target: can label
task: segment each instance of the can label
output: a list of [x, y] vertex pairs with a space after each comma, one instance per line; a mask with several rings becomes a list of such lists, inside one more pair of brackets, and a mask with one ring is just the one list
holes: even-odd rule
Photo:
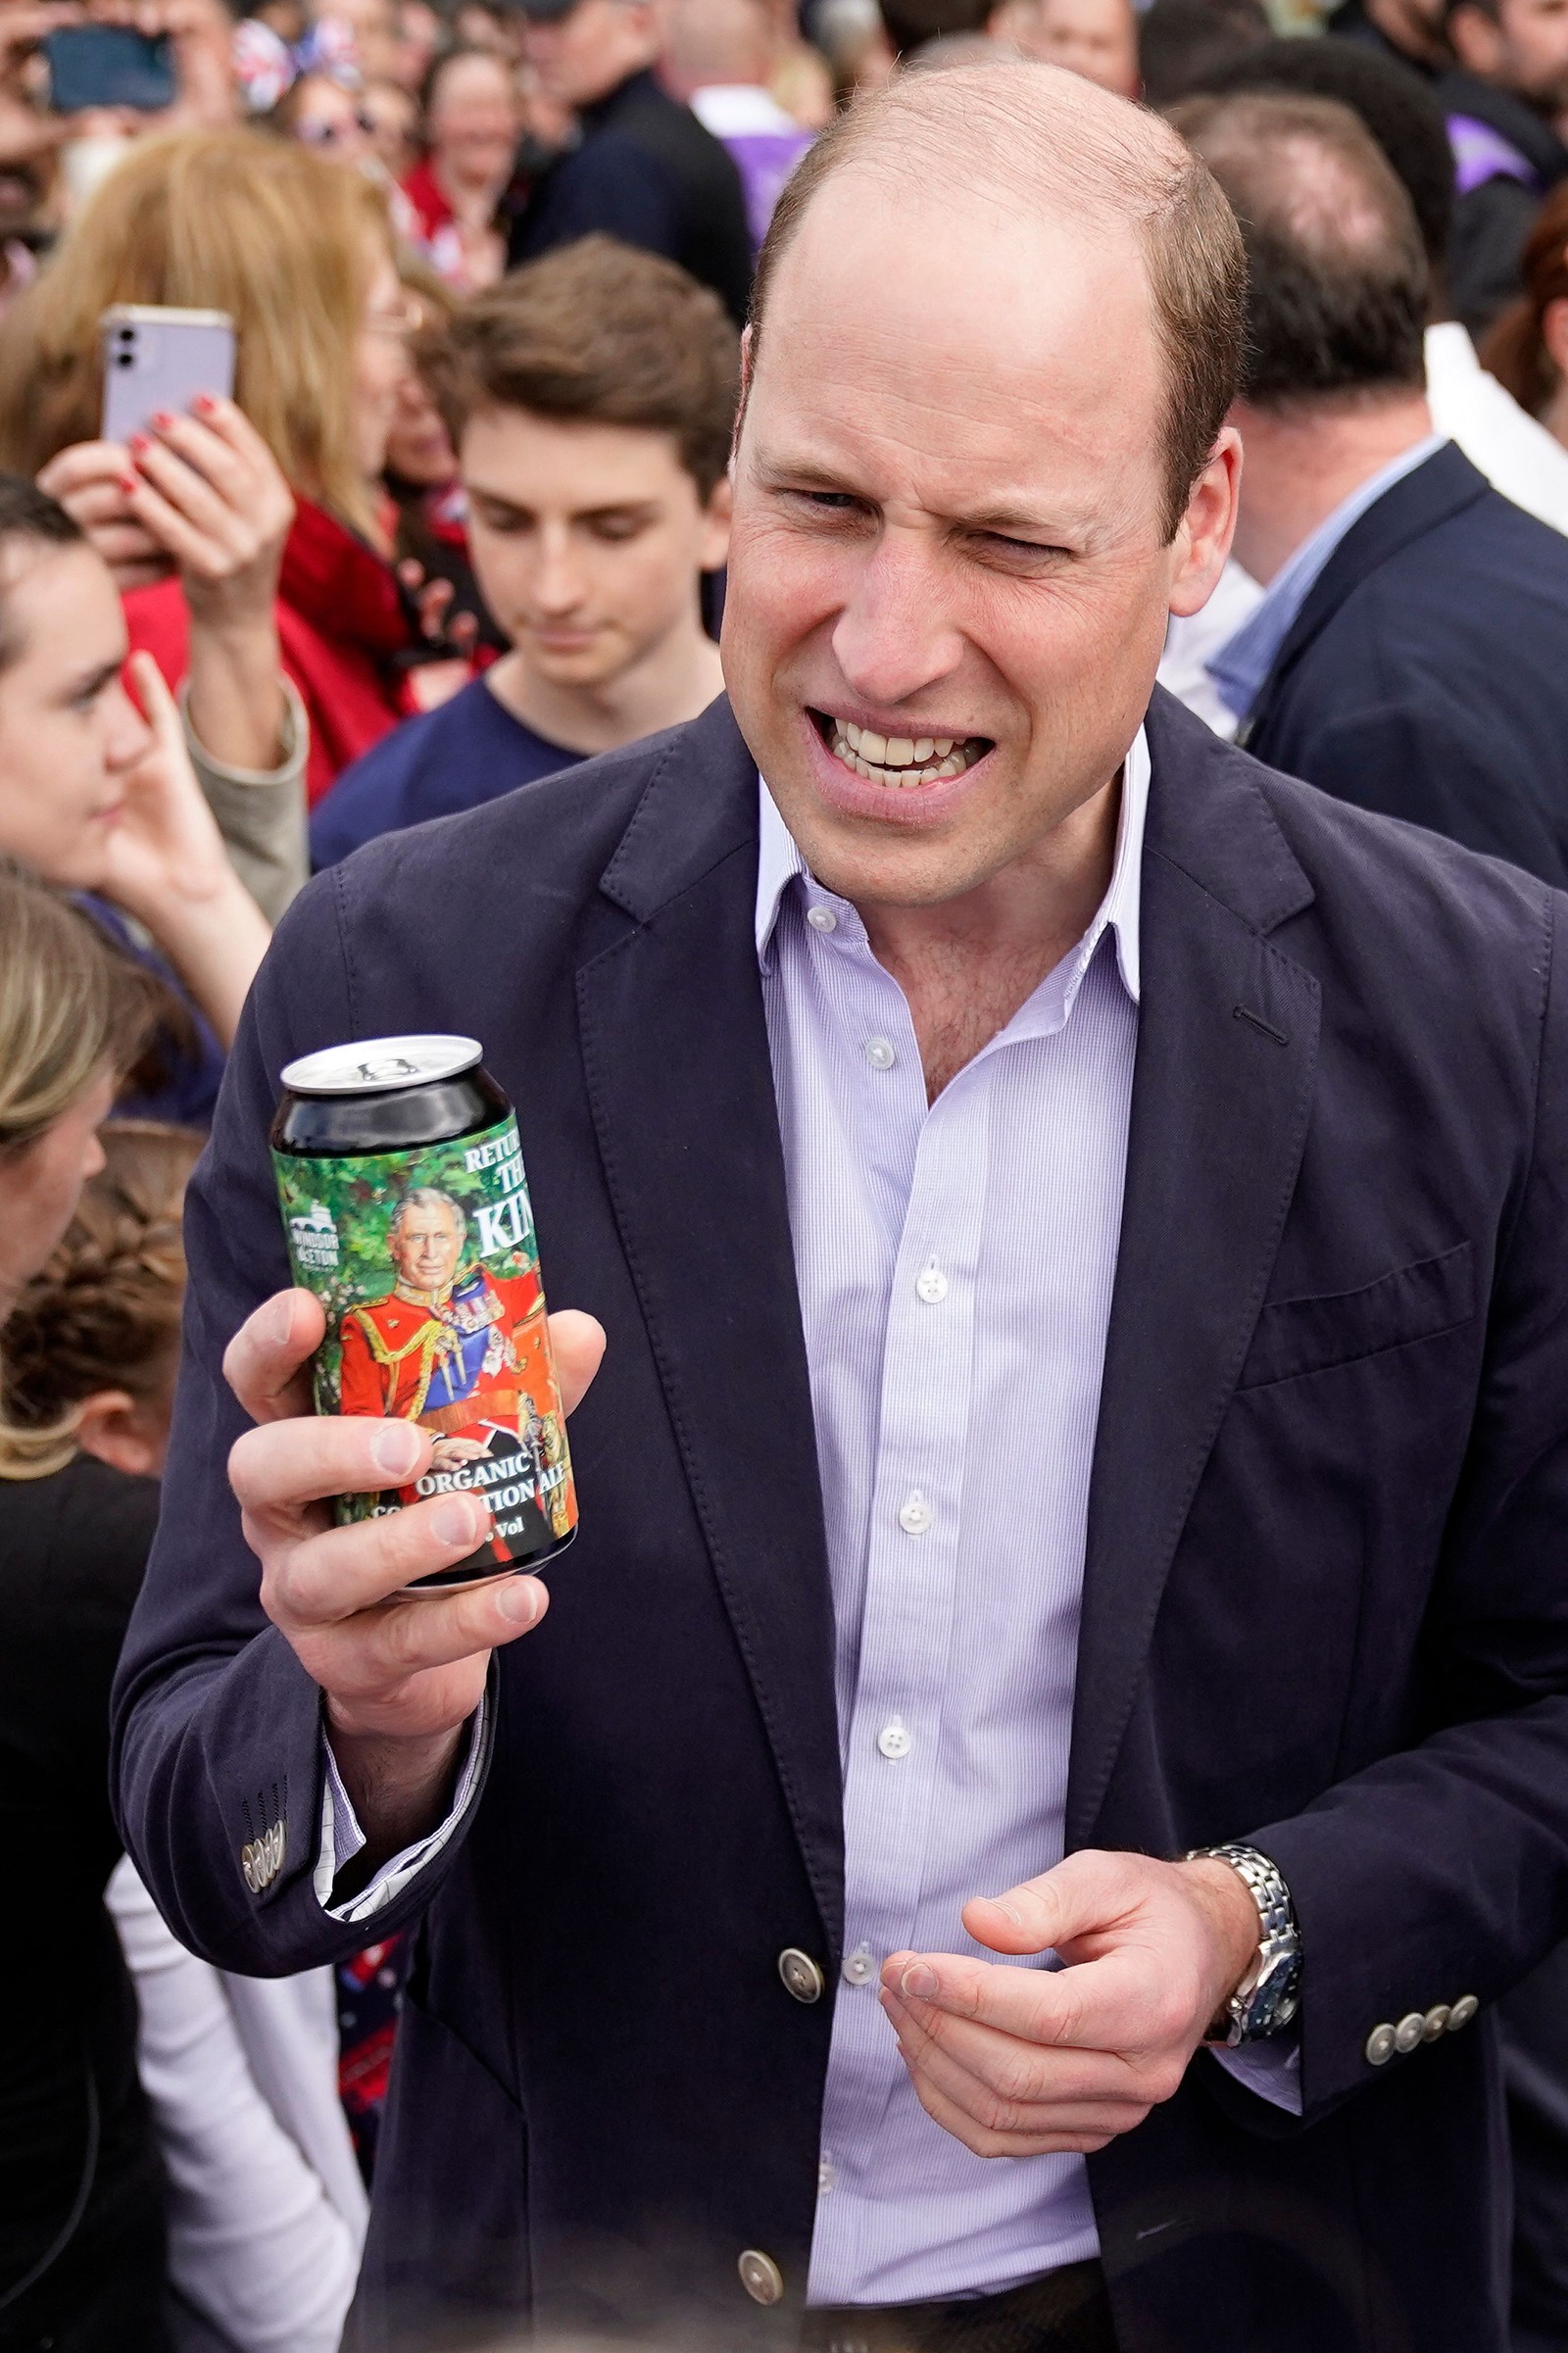
[[313, 1366], [318, 1412], [405, 1417], [431, 1431], [436, 1445], [430, 1470], [410, 1488], [337, 1499], [342, 1523], [376, 1516], [453, 1490], [480, 1493], [490, 1505], [494, 1527], [485, 1551], [499, 1563], [522, 1564], [569, 1535], [577, 1520], [564, 1422], [548, 1337], [537, 1247], [515, 1121], [510, 1117], [488, 1130], [415, 1150], [338, 1157], [272, 1153], [293, 1276], [323, 1302], [327, 1334]]

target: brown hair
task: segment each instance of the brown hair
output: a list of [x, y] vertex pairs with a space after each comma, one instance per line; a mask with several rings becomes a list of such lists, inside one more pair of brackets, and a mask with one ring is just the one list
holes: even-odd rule
[[151, 977], [120, 954], [87, 915], [9, 859], [0, 858], [0, 1176], [7, 1159], [25, 1151], [86, 1093], [106, 1068], [118, 1076], [130, 1068], [148, 1041], [159, 1009], [159, 993]]
[[1360, 115], [1334, 99], [1256, 89], [1182, 101], [1169, 119], [1204, 157], [1239, 217], [1248, 260], [1248, 340], [1242, 379], [1245, 397], [1262, 408], [1361, 399], [1425, 388], [1424, 330], [1430, 287], [1427, 260], [1412, 201]]
[[72, 1224], [40, 1273], [25, 1287], [5, 1327], [0, 1383], [0, 1478], [46, 1477], [74, 1458], [81, 1406], [95, 1393], [119, 1388], [140, 1404], [155, 1406], [168, 1399], [172, 1385], [185, 1276], [180, 1225], [184, 1187], [204, 1145], [200, 1134], [152, 1122], [116, 1121], [102, 1131], [107, 1165], [85, 1186]]
[[1555, 394], [1561, 379], [1544, 340], [1544, 318], [1551, 304], [1568, 299], [1568, 183], [1562, 183], [1544, 200], [1522, 257], [1523, 293], [1499, 315], [1480, 346], [1481, 363], [1531, 415], [1541, 416]]
[[1242, 354], [1245, 265], [1236, 221], [1207, 169], [1157, 118], [1057, 68], [1028, 61], [999, 60], [929, 74], [906, 74], [857, 103], [820, 135], [784, 186], [758, 263], [750, 308], [755, 368], [774, 278], [813, 197], [829, 177], [848, 167], [871, 168], [950, 188], [956, 177], [1006, 202], [1013, 212], [1041, 204], [1082, 219], [1129, 222], [1140, 239], [1169, 381], [1158, 433], [1167, 480], [1163, 521], [1167, 541], [1181, 522], [1193, 483], [1207, 463], [1235, 393]]
[[670, 434], [705, 503], [725, 471], [739, 387], [739, 340], [716, 296], [672, 262], [595, 233], [533, 262], [464, 306], [427, 374], [456, 445], [470, 416], [479, 410], [516, 408], [547, 417], [639, 427]]
[[385, 200], [364, 173], [293, 143], [248, 129], [185, 132], [137, 142], [92, 198], [35, 282], [0, 320], [0, 462], [30, 476], [67, 445], [97, 437], [103, 392], [99, 324], [104, 310], [119, 303], [220, 309], [233, 318], [237, 331], [236, 398], [293, 486], [361, 531], [373, 532], [372, 497], [355, 465], [351, 417], [354, 348], [378, 253], [392, 252]]

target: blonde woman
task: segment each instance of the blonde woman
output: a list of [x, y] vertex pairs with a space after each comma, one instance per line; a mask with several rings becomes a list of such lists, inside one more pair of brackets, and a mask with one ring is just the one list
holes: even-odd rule
[[[157, 2165], [134, 2074], [134, 2006], [101, 1896], [118, 1849], [106, 1796], [108, 1693], [117, 1650], [154, 1523], [150, 1499], [118, 1495], [114, 1513], [100, 1514], [78, 1483], [69, 1491], [26, 1477], [0, 1480], [0, 1829], [20, 1904], [0, 1951], [0, 2335], [19, 2344], [52, 2343], [63, 2353], [112, 2346], [135, 2353], [162, 2348], [162, 2210]], [[89, 920], [39, 883], [0, 860], [0, 1334], [24, 1289], [62, 1240], [84, 1185], [105, 1163], [97, 1136], [121, 1075], [141, 1050], [151, 1018], [151, 986], [111, 949]]]
[[[191, 719], [210, 752], [224, 708], [248, 711], [253, 750], [279, 741], [277, 664], [299, 694], [309, 723], [311, 798], [415, 707], [411, 666], [427, 649], [391, 566], [391, 522], [380, 478], [399, 385], [407, 369], [412, 311], [398, 279], [384, 199], [363, 173], [291, 143], [240, 130], [184, 134], [136, 145], [75, 224], [36, 283], [0, 323], [0, 461], [35, 474], [93, 531], [122, 575], [132, 643], [151, 652], [172, 686], [189, 674]], [[98, 323], [107, 307], [125, 302], [220, 309], [236, 320], [236, 402], [164, 423], [129, 453], [96, 441], [102, 386]], [[286, 479], [294, 513], [262, 528], [256, 513], [264, 458]], [[181, 577], [146, 585], [146, 567], [173, 560]]]

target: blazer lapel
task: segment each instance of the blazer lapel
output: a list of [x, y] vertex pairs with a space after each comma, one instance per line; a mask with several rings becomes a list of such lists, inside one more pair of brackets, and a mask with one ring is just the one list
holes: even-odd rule
[[711, 1562], [747, 1666], [834, 1956], [843, 1938], [841, 1784], [835, 1703], [833, 1619], [809, 1390], [756, 945], [757, 770], [724, 703], [673, 737], [601, 887], [632, 921], [622, 935], [578, 972], [578, 1005], [588, 1092], [610, 1194]]
[[1067, 1809], [1068, 1845], [1089, 1844], [1135, 1696], [1175, 1546], [1242, 1365], [1279, 1243], [1306, 1133], [1316, 1057], [1320, 996], [1315, 978], [1267, 940], [1268, 930], [1311, 901], [1311, 891], [1244, 761], [1158, 694], [1148, 720], [1152, 771], [1141, 904], [1142, 994], [1122, 1226], [1093, 1470]]
[[1237, 732], [1236, 743], [1243, 748], [1257, 744], [1268, 722], [1272, 706], [1298, 660], [1356, 588], [1399, 551], [1490, 493], [1490, 483], [1451, 441], [1392, 486], [1359, 516], [1336, 547], [1295, 617], [1255, 702]]

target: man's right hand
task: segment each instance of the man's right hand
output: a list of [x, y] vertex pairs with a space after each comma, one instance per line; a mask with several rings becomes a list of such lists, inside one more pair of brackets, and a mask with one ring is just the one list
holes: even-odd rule
[[[321, 1306], [309, 1292], [294, 1289], [270, 1299], [248, 1318], [225, 1351], [224, 1376], [256, 1425], [233, 1446], [229, 1467], [247, 1540], [262, 1564], [262, 1604], [323, 1692], [332, 1752], [367, 1839], [367, 1857], [375, 1864], [435, 1826], [448, 1799], [463, 1729], [482, 1697], [491, 1650], [528, 1631], [544, 1614], [549, 1595], [537, 1576], [514, 1575], [476, 1586], [395, 1598], [414, 1579], [450, 1567], [475, 1549], [489, 1532], [489, 1509], [477, 1495], [434, 1496], [385, 1516], [338, 1528], [332, 1524], [329, 1497], [410, 1485], [430, 1466], [433, 1439], [415, 1423], [363, 1416], [317, 1417], [311, 1410], [308, 1365], [325, 1331]], [[597, 1372], [606, 1339], [594, 1318], [568, 1309], [549, 1319], [564, 1406], [573, 1411]]]

